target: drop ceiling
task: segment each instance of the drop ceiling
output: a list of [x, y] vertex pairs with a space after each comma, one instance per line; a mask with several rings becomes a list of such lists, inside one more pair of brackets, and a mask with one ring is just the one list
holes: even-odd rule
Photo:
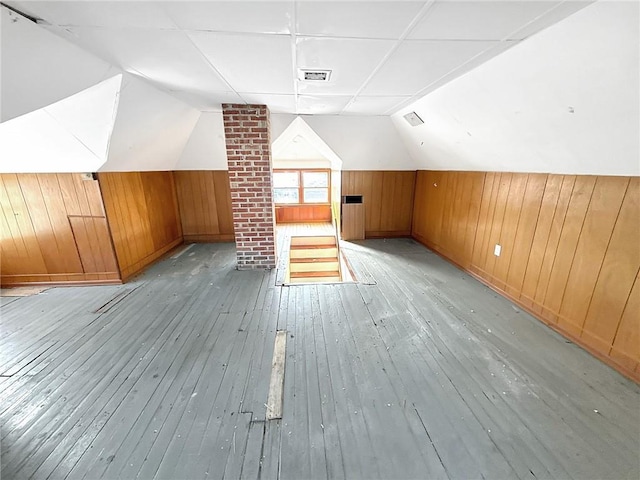
[[[42, 26], [132, 74], [142, 77], [157, 87], [203, 111], [219, 111], [221, 103], [265, 103], [275, 113], [365, 115], [389, 115], [590, 3], [572, 0], [558, 1], [443, 1], [266, 1], [252, 2], [235, 0], [188, 2], [4, 1], [8, 5], [36, 18]], [[299, 69], [332, 70], [328, 82], [301, 81]]]

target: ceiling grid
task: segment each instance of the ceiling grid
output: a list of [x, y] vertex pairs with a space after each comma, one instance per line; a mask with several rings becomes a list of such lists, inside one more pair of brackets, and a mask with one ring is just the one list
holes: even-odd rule
[[[219, 111], [222, 103], [239, 102], [267, 104], [274, 113], [350, 115], [390, 115], [448, 82], [589, 4], [590, 1], [533, 0], [495, 1], [416, 0], [402, 1], [255, 1], [157, 2], [18, 1], [10, 0], [4, 3], [38, 19], [42, 26], [122, 69], [140, 77], [202, 111]], [[330, 81], [313, 83], [299, 79], [299, 69], [331, 70]]]

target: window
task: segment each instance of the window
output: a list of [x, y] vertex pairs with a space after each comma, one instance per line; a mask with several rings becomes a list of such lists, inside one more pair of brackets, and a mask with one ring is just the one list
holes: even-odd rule
[[299, 187], [300, 185], [298, 172], [293, 172], [288, 171], [284, 172], [274, 172], [273, 176], [274, 190], [274, 200], [275, 204], [284, 203], [296, 204], [300, 203], [299, 192]]
[[274, 194], [274, 202], [277, 204], [300, 204], [304, 203], [317, 204], [324, 204], [329, 203], [329, 194], [330, 174], [329, 170], [275, 170], [273, 174]]

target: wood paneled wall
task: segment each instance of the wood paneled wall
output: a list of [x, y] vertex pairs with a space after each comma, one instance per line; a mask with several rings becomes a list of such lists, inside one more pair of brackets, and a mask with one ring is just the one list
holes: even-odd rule
[[174, 175], [182, 225], [183, 235], [186, 242], [209, 242], [234, 241], [234, 232], [228, 171], [175, 171]]
[[98, 174], [106, 211], [118, 261], [123, 280], [125, 280], [182, 242], [182, 233], [173, 172], [115, 172]]
[[414, 190], [416, 171], [342, 171], [342, 195], [363, 195], [363, 202], [365, 206], [365, 234], [367, 238], [403, 236], [411, 235]]
[[0, 174], [1, 269], [1, 285], [19, 285], [31, 283], [119, 283], [120, 279], [100, 193], [98, 182], [94, 180], [84, 180], [80, 174]]
[[322, 222], [327, 223], [332, 221], [331, 205], [301, 205], [279, 206], [275, 206], [276, 218], [276, 223], [315, 223]]
[[[418, 171], [413, 222], [413, 237], [445, 256], [524, 307], [542, 320], [631, 377], [640, 378], [640, 178], [533, 174], [448, 172]], [[496, 243], [502, 246], [501, 256], [495, 257], [494, 250]]]

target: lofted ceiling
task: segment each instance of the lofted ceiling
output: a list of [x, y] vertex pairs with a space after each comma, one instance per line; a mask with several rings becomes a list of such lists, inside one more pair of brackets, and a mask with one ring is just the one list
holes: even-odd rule
[[[35, 18], [37, 23], [126, 71], [139, 76], [202, 111], [219, 111], [221, 103], [266, 103], [274, 113], [352, 115], [389, 115], [592, 2], [571, 0], [483, 1], [432, 0], [428, 1], [213, 1], [179, 2], [18, 1], [8, 0], [3, 3]], [[300, 80], [300, 69], [332, 70], [328, 82]]]

